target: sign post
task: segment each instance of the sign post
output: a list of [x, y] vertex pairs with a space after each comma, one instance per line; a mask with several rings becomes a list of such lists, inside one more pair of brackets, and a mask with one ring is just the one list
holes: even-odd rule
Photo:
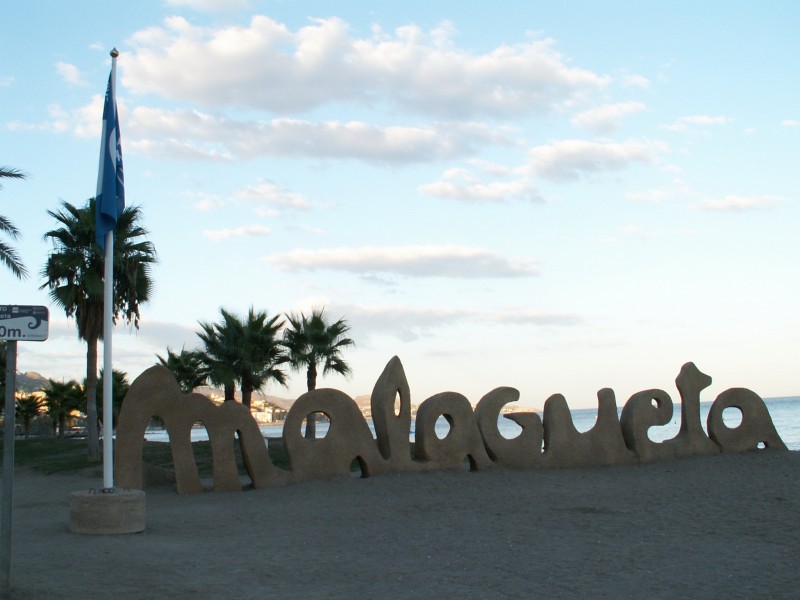
[[2, 515], [0, 515], [0, 592], [6, 597], [11, 593], [11, 537], [15, 442], [15, 404], [17, 353], [17, 341], [45, 341], [48, 336], [49, 316], [48, 309], [43, 306], [0, 305], [0, 340], [7, 340], [5, 386], [3, 460], [2, 501]]

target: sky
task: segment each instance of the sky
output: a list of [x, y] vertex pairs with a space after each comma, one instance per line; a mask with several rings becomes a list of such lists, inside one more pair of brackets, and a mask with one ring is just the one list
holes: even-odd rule
[[[144, 0], [134, 3], [45, 1], [7, 4], [0, 27], [0, 165], [23, 170], [26, 181], [6, 181], [0, 193], [0, 211], [22, 231], [15, 245], [32, 276], [22, 282], [0, 269], [0, 303], [50, 306], [50, 339], [19, 344], [18, 370], [83, 380], [86, 351], [74, 325], [40, 288], [42, 267], [51, 248], [43, 239], [62, 201], [82, 206], [96, 190], [103, 97], [111, 66], [110, 49], [118, 48], [117, 93], [128, 205], [138, 205], [158, 255], [152, 301], [143, 307], [140, 330], [119, 324], [113, 337], [114, 366], [134, 378], [163, 354], [198, 347], [198, 322], [215, 322], [222, 306], [243, 316], [250, 306], [273, 315], [324, 307], [329, 317], [347, 319], [356, 346], [345, 354], [352, 376], [325, 375], [318, 383], [355, 396], [368, 394], [389, 359], [401, 357], [415, 404], [440, 391], [459, 391], [473, 403], [499, 385], [519, 389], [521, 406], [541, 407], [550, 395], [561, 392], [573, 408], [593, 407], [599, 388], [614, 388], [619, 407], [640, 389], [663, 388], [678, 402], [674, 380], [683, 364], [692, 361], [714, 381], [700, 399], [709, 401], [729, 387], [748, 387], [763, 397], [798, 395], [800, 212], [800, 38], [800, 4], [793, 2], [679, 1], [345, 2], [245, 0]], [[305, 391], [304, 373], [290, 373], [288, 388], [271, 383], [266, 393], [293, 399]]]

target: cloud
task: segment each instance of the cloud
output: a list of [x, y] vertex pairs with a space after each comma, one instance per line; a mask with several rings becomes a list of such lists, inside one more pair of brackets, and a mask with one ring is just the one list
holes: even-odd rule
[[419, 187], [420, 192], [427, 195], [436, 197], [470, 201], [500, 202], [517, 199], [532, 201], [541, 201], [540, 197], [531, 183], [523, 180], [508, 182], [496, 182], [484, 183], [473, 181], [460, 182], [450, 181], [439, 181], [423, 185]]
[[[30, 123], [19, 121], [6, 122], [6, 127], [11, 130], [22, 131], [46, 131], [59, 134], [69, 133], [81, 138], [100, 138], [101, 132], [103, 105], [103, 96], [98, 94], [93, 96], [89, 103], [76, 109], [66, 110], [58, 104], [53, 104], [48, 107], [49, 119], [36, 123]], [[121, 115], [126, 112], [122, 103], [118, 103]]]
[[332, 159], [352, 159], [375, 163], [412, 163], [451, 158], [468, 155], [487, 145], [510, 145], [514, 142], [503, 133], [480, 124], [465, 123], [383, 127], [359, 121], [328, 121], [316, 123], [297, 119], [276, 119], [269, 121], [239, 121], [194, 111], [138, 107], [131, 113], [126, 133], [136, 139], [128, 144], [134, 150], [155, 157], [228, 161], [266, 156], [301, 156]]
[[623, 142], [572, 140], [559, 141], [546, 145], [533, 148], [530, 152], [530, 169], [536, 174], [546, 179], [557, 181], [577, 180], [591, 173], [622, 170], [634, 163], [656, 163], [658, 153], [667, 150], [663, 144], [648, 141], [628, 140]]
[[701, 210], [720, 212], [746, 212], [772, 209], [782, 201], [779, 197], [765, 195], [763, 196], [752, 196], [748, 197], [729, 195], [720, 199], [703, 199], [697, 207]]
[[[492, 202], [496, 203], [514, 200], [537, 202], [543, 200], [530, 181], [525, 178], [506, 181], [497, 179], [512, 174], [512, 170], [504, 166], [478, 161], [471, 161], [477, 169], [452, 168], [444, 172], [438, 181], [419, 186], [419, 191], [423, 194], [439, 198], [472, 201]], [[487, 182], [487, 176], [493, 178]]]
[[692, 115], [694, 116], [686, 116], [678, 118], [673, 124], [664, 126], [661, 128], [672, 131], [683, 131], [697, 127], [704, 127], [725, 125], [732, 120], [724, 116]]
[[651, 189], [625, 193], [626, 197], [631, 200], [639, 202], [650, 202], [655, 203], [660, 202], [673, 196], [674, 194], [671, 190], [651, 188]]
[[452, 308], [443, 309], [424, 307], [413, 307], [397, 305], [337, 305], [331, 309], [336, 314], [346, 314], [353, 330], [358, 332], [359, 337], [379, 334], [390, 335], [406, 342], [416, 340], [435, 330], [466, 322], [476, 325], [507, 325], [516, 327], [523, 326], [572, 326], [580, 324], [583, 320], [580, 316], [568, 313], [556, 313], [526, 309], [512, 308], [488, 311]]
[[192, 205], [197, 211], [205, 212], [224, 207], [226, 203], [223, 197], [215, 194], [211, 194], [201, 191], [187, 191], [183, 194], [194, 201]]
[[548, 112], [589, 91], [604, 89], [612, 79], [571, 65], [556, 49], [552, 39], [536, 40], [514, 45], [501, 45], [480, 55], [458, 47], [454, 41], [455, 28], [447, 22], [429, 31], [409, 24], [388, 32], [375, 25], [367, 38], [354, 36], [349, 24], [338, 18], [311, 19], [309, 24], [292, 31], [287, 25], [258, 14], [247, 25], [210, 28], [197, 26], [182, 17], [168, 17], [161, 26], [138, 31], [131, 38], [122, 79], [125, 86], [138, 94], [152, 94], [208, 107], [242, 107], [288, 115], [305, 113], [325, 105], [344, 103], [363, 105], [391, 104], [402, 110], [444, 118], [484, 116], [515, 118], [522, 114]]
[[56, 69], [58, 73], [64, 81], [72, 85], [84, 86], [88, 84], [80, 70], [74, 65], [62, 62], [56, 62]]
[[225, 240], [233, 238], [246, 237], [261, 237], [271, 235], [271, 229], [267, 227], [258, 225], [251, 225], [232, 229], [204, 230], [203, 235], [208, 238], [217, 241]]
[[281, 208], [288, 208], [298, 210], [307, 210], [311, 207], [311, 203], [301, 195], [285, 189], [273, 182], [268, 180], [260, 180], [259, 182], [236, 191], [233, 195], [237, 198], [251, 202], [264, 203]]
[[13, 76], [0, 76], [0, 87], [6, 87], [11, 86], [14, 82], [15, 80]]
[[585, 129], [593, 131], [597, 133], [608, 134], [620, 128], [620, 123], [621, 119], [646, 109], [646, 106], [640, 102], [624, 102], [596, 107], [576, 115], [571, 121], [573, 125], [581, 129]]
[[650, 87], [651, 81], [647, 78], [641, 75], [633, 74], [628, 74], [627, 73], [618, 77], [620, 83], [623, 87], [646, 88]]
[[796, 128], [796, 127], [800, 126], [800, 120], [792, 119], [786, 119], [781, 122], [781, 126], [783, 127], [790, 128]]
[[299, 249], [284, 253], [270, 255], [263, 260], [285, 271], [318, 270], [322, 269], [350, 272], [365, 275], [380, 273], [418, 277], [479, 278], [508, 278], [536, 276], [539, 270], [532, 261], [512, 261], [482, 248], [455, 246], [406, 246], [402, 247], [382, 247], [340, 248], [315, 250]]
[[248, 8], [251, 3], [247, 0], [165, 0], [168, 6], [191, 8], [198, 11], [209, 12], [222, 12], [239, 10]]
[[645, 190], [635, 191], [626, 193], [626, 197], [632, 201], [657, 203], [669, 199], [677, 197], [686, 196], [692, 193], [691, 190], [684, 180], [680, 179], [675, 179], [672, 183], [672, 187], [658, 188], [652, 188]]

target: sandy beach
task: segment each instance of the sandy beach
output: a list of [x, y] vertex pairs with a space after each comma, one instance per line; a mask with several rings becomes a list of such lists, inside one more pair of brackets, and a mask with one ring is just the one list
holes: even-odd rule
[[12, 598], [175, 598], [445, 598], [796, 598], [800, 592], [800, 452], [763, 451], [743, 454], [692, 458], [645, 465], [586, 469], [470, 472], [458, 471], [312, 481], [274, 489], [179, 496], [172, 487], [148, 488], [145, 533], [119, 536], [82, 536], [68, 532], [69, 493], [103, 485], [99, 474], [41, 475], [27, 469], [16, 470], [12, 547]]

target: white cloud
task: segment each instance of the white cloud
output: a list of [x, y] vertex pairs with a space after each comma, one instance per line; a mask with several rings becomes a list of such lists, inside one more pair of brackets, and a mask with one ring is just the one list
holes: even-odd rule
[[657, 203], [672, 198], [686, 196], [692, 193], [691, 190], [684, 180], [680, 179], [675, 179], [672, 183], [672, 187], [658, 188], [652, 188], [645, 190], [634, 191], [626, 193], [626, 197], [631, 200], [638, 202], [646, 202]]
[[88, 84], [84, 76], [76, 66], [65, 62], [56, 62], [56, 69], [58, 73], [64, 81], [72, 85], [84, 86]]
[[4, 76], [0, 77], [0, 87], [7, 87], [12, 85], [15, 80], [14, 77], [10, 76]]
[[673, 124], [661, 127], [671, 131], [684, 131], [696, 127], [704, 127], [725, 125], [731, 121], [729, 117], [721, 116], [697, 115], [679, 117]]
[[381, 163], [423, 162], [468, 155], [487, 145], [509, 145], [513, 143], [505, 134], [479, 124], [438, 124], [418, 126], [379, 126], [359, 121], [328, 121], [316, 123], [297, 119], [276, 119], [269, 121], [238, 121], [195, 111], [177, 110], [138, 107], [131, 114], [125, 131], [129, 139], [134, 136], [131, 148], [155, 157], [218, 160], [228, 161], [268, 155], [295, 156], [335, 159], [352, 159]]
[[203, 230], [203, 235], [208, 238], [216, 241], [225, 240], [233, 238], [246, 237], [261, 237], [270, 235], [272, 230], [267, 227], [258, 225], [251, 225], [230, 229], [208, 230]]
[[152, 93], [209, 107], [241, 106], [285, 114], [300, 114], [323, 105], [342, 102], [369, 105], [387, 102], [405, 110], [443, 117], [486, 115], [509, 118], [555, 109], [585, 92], [605, 88], [612, 79], [571, 65], [555, 49], [553, 40], [537, 40], [511, 46], [501, 45], [481, 55], [456, 47], [452, 25], [445, 24], [426, 32], [412, 24], [387, 32], [375, 26], [370, 37], [353, 37], [349, 25], [339, 18], [312, 19], [309, 24], [294, 31], [266, 16], [256, 15], [247, 26], [232, 26], [214, 29], [196, 26], [181, 17], [169, 17], [162, 26], [136, 32], [129, 41], [133, 49], [126, 57], [123, 84], [138, 94]]
[[239, 10], [248, 8], [251, 3], [247, 0], [166, 0], [167, 6], [182, 7], [186, 7], [205, 12], [221, 12]]
[[783, 127], [790, 128], [794, 128], [800, 126], [800, 120], [792, 119], [786, 119], [781, 122], [781, 126]]
[[652, 188], [650, 189], [626, 193], [626, 197], [631, 200], [639, 202], [650, 202], [655, 203], [660, 202], [673, 196], [674, 194], [671, 190], [665, 189], [658, 189]]
[[732, 195], [719, 199], [705, 199], [696, 207], [702, 210], [721, 212], [743, 212], [772, 209], [782, 201], [779, 197], [765, 195], [763, 196], [752, 196], [748, 197]]
[[284, 253], [270, 255], [263, 260], [285, 271], [316, 270], [320, 269], [344, 271], [365, 275], [379, 273], [421, 277], [478, 278], [506, 278], [534, 276], [538, 274], [538, 269], [532, 260], [512, 261], [482, 248], [455, 246], [407, 246], [403, 247], [382, 247], [340, 248], [315, 250], [299, 249]]
[[577, 115], [571, 120], [572, 124], [577, 127], [583, 129], [587, 129], [599, 133], [607, 134], [619, 129], [621, 119], [641, 111], [645, 110], [646, 106], [640, 102], [621, 102], [623, 103], [610, 104], [593, 108]]
[[[11, 130], [24, 131], [46, 131], [59, 134], [70, 133], [80, 138], [100, 138], [101, 130], [103, 106], [103, 95], [94, 95], [88, 104], [76, 109], [66, 110], [58, 104], [48, 105], [49, 120], [33, 123], [29, 123], [18, 121], [13, 121], [6, 123], [6, 127]], [[122, 103], [118, 103], [121, 115], [126, 112]]]
[[460, 200], [475, 201], [501, 202], [516, 199], [531, 201], [541, 200], [533, 186], [528, 181], [520, 180], [519, 181], [482, 183], [473, 181], [467, 182], [442, 181], [421, 185], [419, 189], [421, 193], [436, 197]]
[[399, 305], [348, 305], [332, 306], [332, 312], [339, 314], [347, 314], [353, 330], [365, 335], [388, 334], [405, 341], [413, 341], [434, 330], [461, 323], [521, 326], [573, 326], [584, 322], [580, 316], [568, 313], [558, 313], [516, 308], [512, 308], [490, 311], [450, 308], [424, 308]]
[[631, 224], [624, 226], [619, 231], [626, 236], [633, 237], [638, 239], [643, 240], [651, 239], [654, 235], [640, 226]]
[[575, 139], [559, 141], [546, 145], [533, 148], [530, 152], [530, 167], [533, 172], [544, 178], [559, 181], [576, 180], [592, 173], [623, 170], [633, 163], [655, 163], [658, 153], [667, 150], [664, 145], [656, 142], [629, 140], [622, 142], [595, 142]]
[[260, 203], [264, 203], [283, 208], [288, 208], [300, 210], [306, 210], [311, 207], [311, 203], [301, 195], [282, 188], [272, 181], [266, 180], [260, 180], [259, 182], [241, 189], [235, 192], [234, 196], [243, 200]]
[[193, 207], [197, 210], [204, 212], [210, 211], [224, 206], [225, 202], [223, 198], [217, 195], [199, 191], [191, 191], [184, 194], [193, 200]]
[[633, 74], [624, 74], [619, 77], [620, 84], [624, 87], [647, 88], [651, 86], [651, 81], [647, 78], [641, 75]]
[[[438, 181], [419, 186], [420, 192], [433, 197], [470, 201], [499, 202], [514, 200], [533, 201], [541, 201], [541, 197], [530, 181], [525, 178], [507, 181], [503, 181], [498, 179], [512, 174], [512, 170], [501, 165], [478, 161], [471, 161], [477, 169], [473, 171], [461, 168], [452, 168], [444, 172]], [[486, 181], [485, 176], [494, 176], [493, 180]]]

